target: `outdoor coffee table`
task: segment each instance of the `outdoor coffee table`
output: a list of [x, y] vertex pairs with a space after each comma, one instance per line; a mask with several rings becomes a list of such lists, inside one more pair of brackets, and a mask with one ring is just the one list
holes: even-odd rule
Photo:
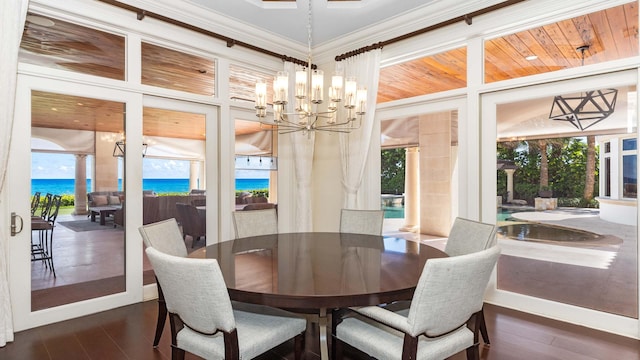
[[100, 225], [105, 225], [106, 223], [106, 217], [115, 214], [115, 212], [120, 209], [118, 207], [110, 206], [101, 206], [97, 207], [89, 207], [91, 219], [92, 222], [95, 222], [96, 218], [96, 215], [99, 215], [99, 221]]

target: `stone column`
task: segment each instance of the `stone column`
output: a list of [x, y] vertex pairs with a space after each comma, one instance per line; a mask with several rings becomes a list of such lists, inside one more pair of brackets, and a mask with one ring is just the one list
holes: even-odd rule
[[191, 160], [190, 163], [189, 187], [189, 190], [194, 189], [200, 189], [198, 182], [199, 168], [199, 162], [195, 160]]
[[75, 154], [75, 165], [74, 198], [74, 215], [83, 215], [88, 213], [87, 207], [86, 164], [86, 154]]
[[405, 223], [400, 229], [400, 231], [415, 232], [418, 230], [419, 216], [419, 153], [419, 147], [406, 148], [405, 173], [404, 213]]
[[513, 184], [513, 175], [515, 171], [515, 169], [505, 169], [504, 171], [506, 172], [507, 176], [507, 191], [508, 193], [507, 198], [507, 202], [509, 203], [513, 201], [513, 191], [514, 193]]

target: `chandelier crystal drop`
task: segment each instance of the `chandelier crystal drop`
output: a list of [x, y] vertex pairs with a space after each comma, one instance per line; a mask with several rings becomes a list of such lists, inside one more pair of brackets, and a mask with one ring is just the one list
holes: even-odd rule
[[[255, 103], [256, 115], [261, 119], [260, 123], [282, 134], [299, 131], [307, 132], [316, 131], [326, 131], [347, 133], [360, 127], [362, 123], [362, 118], [366, 112], [366, 102], [367, 94], [366, 89], [358, 87], [355, 77], [344, 77], [341, 71], [337, 71], [332, 75], [330, 85], [328, 89], [328, 103], [326, 111], [319, 111], [319, 105], [324, 103], [324, 71], [317, 69], [312, 69], [312, 59], [311, 46], [312, 42], [311, 23], [311, 0], [308, 0], [308, 51], [307, 66], [295, 72], [295, 83], [294, 87], [295, 107], [293, 112], [287, 112], [287, 107], [289, 96], [289, 73], [284, 71], [277, 72], [273, 81], [273, 121], [267, 121], [267, 83], [261, 79], [256, 82], [256, 98]], [[343, 115], [338, 112], [340, 103], [345, 110]]]

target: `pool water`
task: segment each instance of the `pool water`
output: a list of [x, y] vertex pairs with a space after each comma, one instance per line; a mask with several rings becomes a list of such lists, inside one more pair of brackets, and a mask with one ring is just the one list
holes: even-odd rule
[[[604, 243], [611, 245], [614, 238], [580, 230], [546, 224], [532, 223], [517, 223], [498, 227], [497, 232], [500, 235], [509, 239], [517, 240], [521, 241], [567, 243], [587, 245], [603, 245]], [[619, 242], [616, 239], [615, 243]]]
[[384, 218], [404, 218], [404, 207], [386, 207], [386, 206], [381, 208], [384, 210]]
[[511, 214], [518, 212], [528, 211], [529, 210], [517, 209], [500, 208], [498, 213], [497, 214], [497, 220], [498, 222], [505, 221], [518, 221], [515, 219], [511, 218]]

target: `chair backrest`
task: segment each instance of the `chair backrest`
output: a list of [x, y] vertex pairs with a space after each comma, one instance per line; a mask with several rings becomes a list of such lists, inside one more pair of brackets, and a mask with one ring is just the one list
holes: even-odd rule
[[49, 210], [46, 219], [52, 226], [54, 224], [57, 218], [59, 210], [61, 203], [61, 195], [54, 195], [51, 200], [50, 203]]
[[274, 203], [251, 203], [246, 205], [241, 209], [244, 211], [262, 210], [265, 209], [277, 209], [277, 205]]
[[362, 210], [342, 209], [340, 223], [340, 232], [345, 233], [353, 233], [373, 235], [381, 235], [384, 221], [384, 210]]
[[183, 230], [184, 235], [189, 235], [195, 238], [202, 236], [206, 236], [206, 224], [205, 220], [199, 213], [196, 207], [189, 204], [180, 203], [176, 203], [177, 212], [179, 216]]
[[426, 262], [411, 303], [408, 318], [411, 336], [425, 333], [429, 336], [437, 336], [447, 333], [464, 325], [473, 314], [481, 310], [483, 305], [483, 297], [491, 274], [500, 254], [500, 248], [495, 246], [488, 249], [465, 255], [436, 259], [431, 259]]
[[240, 238], [254, 236], [276, 234], [278, 233], [278, 226], [277, 213], [275, 208], [270, 209], [247, 211], [235, 211], [233, 214], [234, 225], [236, 233], [236, 238]]
[[455, 220], [450, 232], [448, 240], [446, 244], [444, 252], [451, 256], [463, 255], [483, 250], [491, 247], [495, 244], [496, 234], [496, 228], [494, 225], [457, 217]]
[[40, 201], [40, 192], [35, 192], [32, 198], [31, 205], [31, 215], [33, 216], [36, 212], [38, 208]]
[[45, 220], [46, 220], [50, 211], [52, 203], [52, 200], [53, 194], [49, 193], [47, 193], [44, 198], [44, 199], [41, 204], [40, 217]]
[[145, 251], [164, 294], [167, 309], [169, 313], [177, 314], [188, 327], [204, 334], [214, 334], [218, 329], [229, 332], [236, 327], [231, 303], [223, 277], [217, 261], [213, 259], [197, 259], [178, 257], [163, 253], [149, 246]]
[[188, 252], [179, 227], [175, 218], [169, 219], [139, 227], [139, 231], [142, 236], [145, 246], [154, 248], [161, 252], [175, 256], [184, 257], [188, 256]]
[[193, 199], [195, 200], [191, 200], [191, 205], [196, 206], [206, 206], [206, 199]]

